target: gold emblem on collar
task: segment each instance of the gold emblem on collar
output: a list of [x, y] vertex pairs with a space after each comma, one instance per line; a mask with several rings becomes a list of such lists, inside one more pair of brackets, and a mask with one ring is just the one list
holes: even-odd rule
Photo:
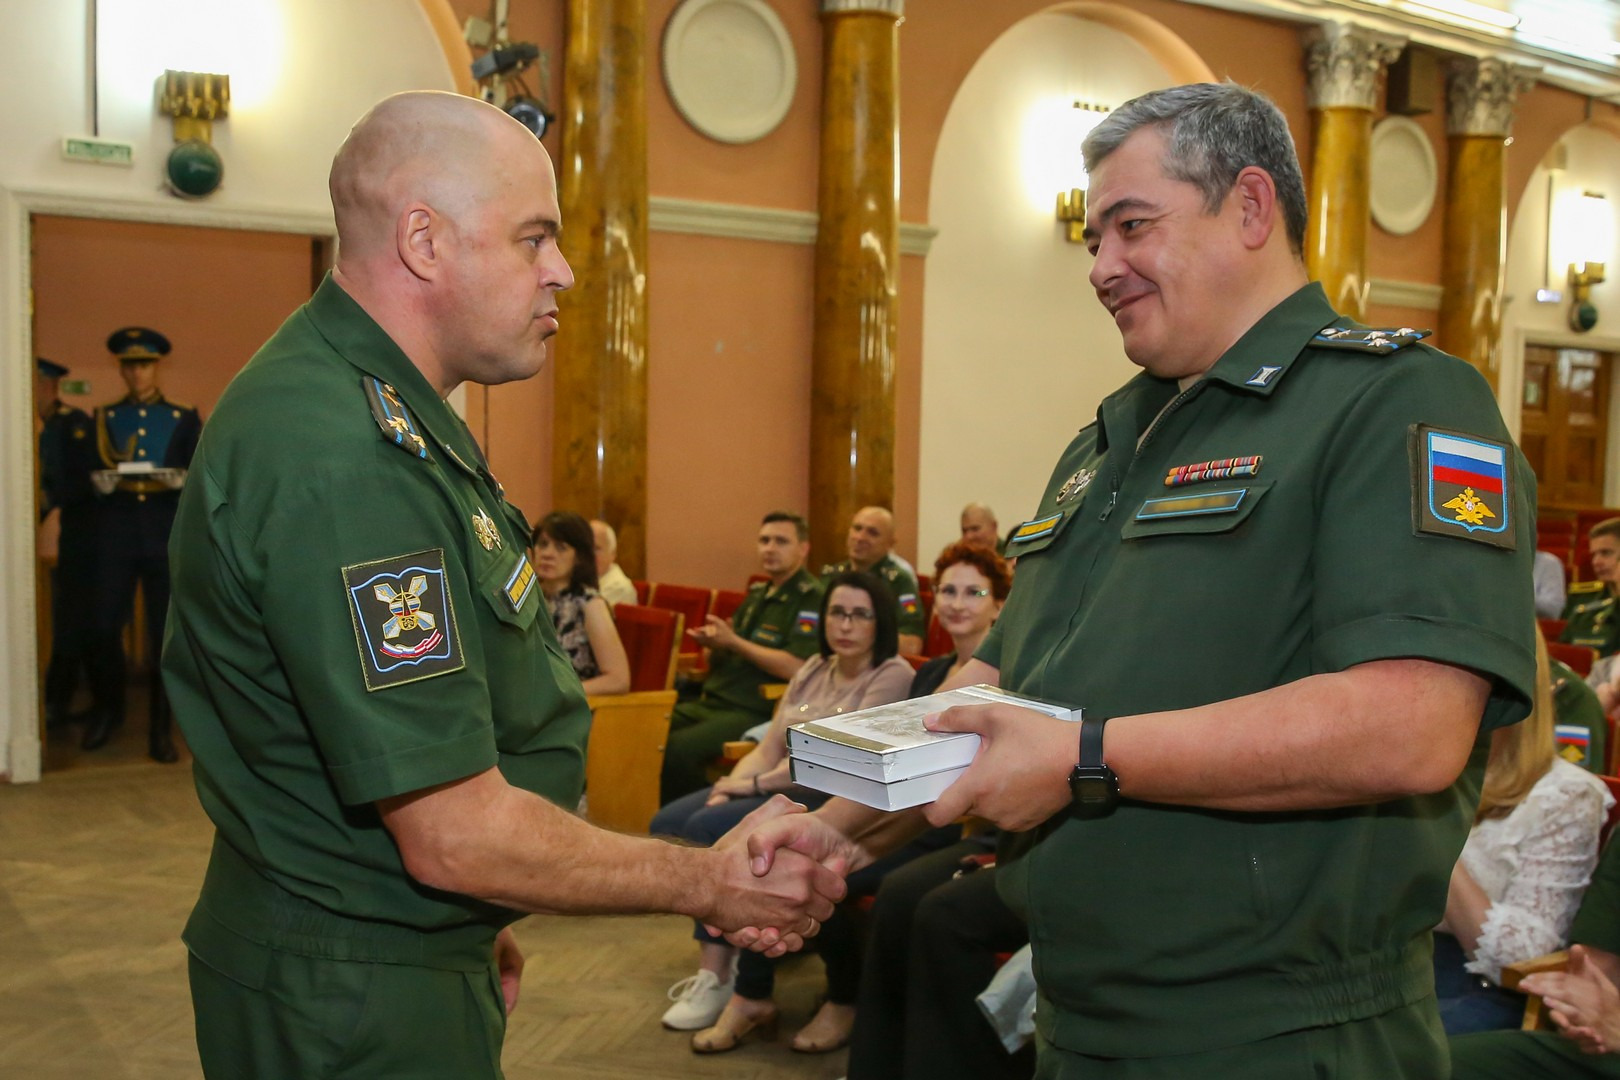
[[503, 540], [494, 522], [481, 506], [473, 519], [473, 523], [476, 537], [484, 549], [488, 551], [503, 547]]

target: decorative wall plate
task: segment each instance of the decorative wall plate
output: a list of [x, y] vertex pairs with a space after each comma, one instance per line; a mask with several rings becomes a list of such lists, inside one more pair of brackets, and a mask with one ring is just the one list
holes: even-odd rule
[[1405, 235], [1415, 231], [1426, 221], [1435, 203], [1438, 175], [1436, 156], [1426, 133], [1416, 122], [1407, 117], [1388, 116], [1374, 127], [1371, 140], [1371, 163], [1370, 206], [1372, 219], [1384, 230], [1394, 235]]
[[791, 40], [777, 13], [763, 0], [684, 0], [667, 23], [662, 44], [663, 74], [668, 93], [682, 117], [702, 134], [726, 143], [746, 143], [760, 139], [778, 126], [790, 108], [797, 81], [796, 59]]

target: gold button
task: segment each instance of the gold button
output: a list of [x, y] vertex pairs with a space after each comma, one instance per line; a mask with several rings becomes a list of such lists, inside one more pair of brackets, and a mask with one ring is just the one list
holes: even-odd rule
[[138, 435], [144, 436], [148, 433], [145, 428], [138, 428]]
[[143, 407], [142, 409], [138, 410], [138, 416], [142, 418], [146, 418], [146, 411]]
[[146, 457], [146, 451], [143, 449], [137, 451], [137, 456], [142, 457]]
[[138, 494], [137, 499], [142, 502], [146, 501], [146, 494]]

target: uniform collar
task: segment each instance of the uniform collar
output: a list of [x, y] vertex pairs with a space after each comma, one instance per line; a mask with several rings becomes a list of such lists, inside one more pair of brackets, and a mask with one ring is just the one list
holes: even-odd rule
[[476, 475], [484, 459], [463, 422], [429, 384], [420, 370], [354, 298], [328, 273], [305, 308], [317, 331], [351, 366], [392, 386], [417, 420], [450, 458], [468, 472]]
[[[1269, 311], [1215, 362], [1200, 382], [1219, 382], [1248, 393], [1269, 397], [1316, 334], [1326, 326], [1347, 322], [1332, 309], [1319, 282], [1309, 282]], [[1097, 415], [1098, 432], [1097, 449], [1106, 451], [1110, 441], [1128, 438], [1133, 444], [1166, 404], [1180, 392], [1175, 380], [1164, 379], [1142, 372], [1102, 402]]]
[[1272, 309], [1247, 331], [1206, 373], [1205, 380], [1222, 382], [1244, 392], [1269, 396], [1286, 376], [1297, 358], [1321, 329], [1342, 320], [1329, 303], [1320, 282], [1309, 282]]

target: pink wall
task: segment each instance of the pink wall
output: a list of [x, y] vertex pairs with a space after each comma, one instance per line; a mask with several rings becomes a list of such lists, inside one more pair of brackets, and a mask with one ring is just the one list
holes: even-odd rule
[[108, 334], [124, 325], [143, 325], [168, 336], [174, 351], [160, 365], [160, 384], [168, 397], [209, 413], [228, 381], [311, 291], [311, 239], [291, 234], [237, 231], [37, 215], [33, 220], [34, 351], [72, 368], [71, 378], [89, 378], [92, 392], [84, 399], [66, 399], [87, 410], [125, 395], [116, 362], [104, 347]]

